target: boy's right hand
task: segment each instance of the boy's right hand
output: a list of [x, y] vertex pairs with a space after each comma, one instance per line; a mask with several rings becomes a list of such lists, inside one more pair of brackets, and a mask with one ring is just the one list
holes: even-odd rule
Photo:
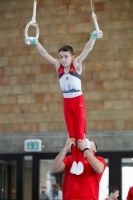
[[25, 42], [27, 45], [36, 44], [38, 40], [36, 39], [38, 38], [32, 37], [27, 37], [29, 38], [25, 38]]

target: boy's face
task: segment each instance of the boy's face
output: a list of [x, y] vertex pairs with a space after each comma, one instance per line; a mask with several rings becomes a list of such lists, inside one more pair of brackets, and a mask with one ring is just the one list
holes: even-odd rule
[[113, 198], [117, 199], [117, 198], [119, 195], [119, 191], [115, 191], [113, 194], [112, 192], [113, 196], [112, 194]]
[[64, 68], [67, 67], [69, 67], [71, 64], [74, 58], [75, 57], [71, 55], [69, 51], [65, 52], [66, 51], [60, 51], [59, 54], [60, 58], [60, 62]]

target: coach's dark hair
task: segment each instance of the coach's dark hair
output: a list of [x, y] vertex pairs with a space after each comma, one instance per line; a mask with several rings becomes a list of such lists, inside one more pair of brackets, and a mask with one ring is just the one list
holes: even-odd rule
[[97, 145], [95, 141], [94, 141], [96, 149], [97, 150], [98, 150], [97, 147]]
[[119, 191], [119, 190], [116, 186], [110, 186], [109, 189], [109, 194], [112, 193], [117, 192], [115, 191]]
[[67, 45], [63, 46], [63, 47], [59, 49], [58, 53], [61, 51], [67, 52], [71, 52], [69, 53], [73, 56], [74, 55], [74, 51], [72, 47], [68, 45]]
[[97, 147], [97, 146], [96, 142], [92, 139], [88, 139], [90, 142], [92, 140], [93, 141], [95, 145], [96, 151], [98, 150]]

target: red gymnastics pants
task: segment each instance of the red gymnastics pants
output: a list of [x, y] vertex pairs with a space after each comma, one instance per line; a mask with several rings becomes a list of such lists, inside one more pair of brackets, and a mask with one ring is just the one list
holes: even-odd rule
[[[84, 138], [84, 134], [86, 134], [86, 123], [85, 108], [84, 97], [85, 96], [81, 95], [73, 98], [64, 98], [63, 102], [64, 110], [64, 114], [67, 128], [68, 132], [70, 138], [75, 138], [77, 142], [79, 140], [77, 139], [82, 139]], [[76, 144], [76, 146], [72, 146], [71, 151], [72, 149], [72, 154], [73, 160], [77, 162], [81, 161], [83, 164], [84, 160], [84, 156], [81, 150], [78, 149]]]

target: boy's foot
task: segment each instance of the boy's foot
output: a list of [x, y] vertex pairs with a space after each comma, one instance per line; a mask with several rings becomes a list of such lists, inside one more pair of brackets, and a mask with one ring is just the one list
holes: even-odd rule
[[72, 174], [76, 174], [77, 169], [77, 165], [76, 161], [74, 161], [70, 170], [70, 171]]
[[79, 175], [83, 173], [84, 169], [83, 163], [82, 162], [78, 162], [77, 166], [76, 175]]

